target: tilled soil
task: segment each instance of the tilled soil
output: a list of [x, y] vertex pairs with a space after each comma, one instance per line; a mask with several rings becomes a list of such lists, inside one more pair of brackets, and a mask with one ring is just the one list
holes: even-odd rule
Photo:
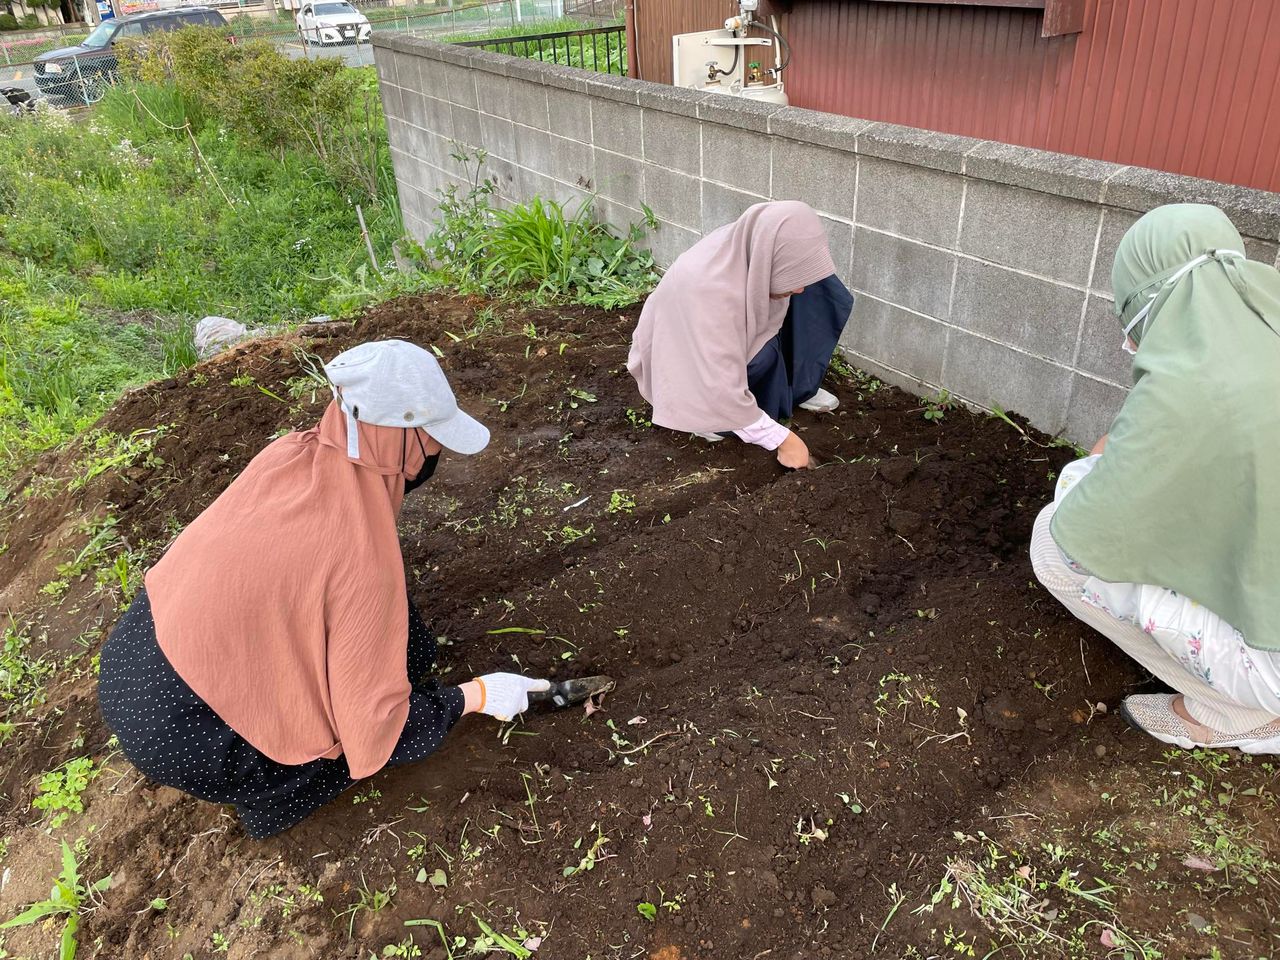
[[[0, 600], [57, 655], [95, 649], [119, 611], [120, 590], [83, 573], [52, 603], [39, 590], [107, 515], [126, 546], [153, 558], [280, 430], [314, 423], [328, 396], [302, 381], [306, 352], [326, 358], [361, 340], [397, 336], [437, 348], [462, 405], [492, 427], [493, 443], [480, 457], [446, 457], [432, 482], [408, 498], [401, 524], [410, 595], [440, 636], [446, 681], [504, 668], [561, 677], [608, 672], [618, 683], [599, 710], [532, 714], [512, 727], [468, 717], [430, 761], [377, 775], [283, 837], [250, 841], [226, 811], [145, 782], [111, 746], [97, 713], [91, 669], [63, 670], [37, 720], [14, 735], [4, 782], [12, 840], [0, 902], [4, 917], [45, 894], [57, 867], [56, 839], [86, 837], [85, 879], [112, 873], [116, 881], [81, 927], [81, 957], [362, 957], [409, 940], [426, 957], [464, 956], [487, 926], [541, 957], [784, 958], [976, 955], [1009, 942], [950, 896], [930, 900], [963, 851], [993, 839], [1034, 849], [1041, 819], [1081, 837], [1132, 810], [1096, 785], [1140, 778], [1163, 758], [1158, 745], [1125, 729], [1113, 708], [1140, 677], [1128, 661], [1075, 623], [1036, 584], [1026, 556], [1031, 526], [1070, 450], [1035, 433], [957, 408], [929, 421], [920, 400], [859, 375], [831, 378], [841, 409], [795, 422], [823, 465], [815, 472], [785, 473], [767, 453], [733, 440], [712, 444], [652, 427], [624, 366], [633, 313], [524, 309], [432, 295], [383, 305], [358, 321], [250, 344], [171, 379], [130, 392], [104, 417], [101, 429], [153, 443], [148, 452], [85, 480], [96, 455], [82, 444], [46, 458], [1, 516]], [[50, 832], [28, 808], [40, 772], [86, 752], [105, 764], [82, 813]], [[1263, 956], [1275, 936], [1273, 883], [1256, 891], [1219, 890], [1195, 907], [1204, 920], [1235, 930], [1244, 956]], [[1184, 902], [1146, 900], [1121, 883], [1110, 899], [1138, 930], [1159, 931], [1165, 957], [1208, 955], [1175, 930]], [[37, 926], [12, 932], [6, 945], [20, 955], [47, 956], [58, 932]], [[1084, 880], [1114, 873], [1086, 848], [1059, 859]], [[1037, 915], [1048, 923], [1070, 897], [1050, 884]], [[1078, 949], [1050, 939], [1025, 956], [1060, 956]], [[1171, 841], [1172, 885], [1194, 883]], [[383, 909], [350, 907], [395, 888]], [[1108, 954], [1093, 929], [1091, 957]]]

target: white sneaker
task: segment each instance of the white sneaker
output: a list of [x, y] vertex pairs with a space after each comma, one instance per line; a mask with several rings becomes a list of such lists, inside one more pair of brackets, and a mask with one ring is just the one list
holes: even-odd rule
[[717, 442], [721, 441], [725, 438], [716, 433], [707, 433], [694, 431], [693, 436], [700, 438], [709, 442]]
[[1120, 711], [1123, 718], [1132, 726], [1163, 742], [1185, 749], [1201, 747], [1213, 749], [1236, 748], [1247, 754], [1280, 754], [1280, 718], [1240, 734], [1226, 734], [1200, 724], [1186, 721], [1173, 710], [1175, 695], [1170, 694], [1132, 695], [1122, 701]]
[[800, 404], [801, 409], [812, 412], [819, 413], [831, 412], [838, 408], [839, 402], [837, 397], [825, 389], [819, 388], [812, 398]]

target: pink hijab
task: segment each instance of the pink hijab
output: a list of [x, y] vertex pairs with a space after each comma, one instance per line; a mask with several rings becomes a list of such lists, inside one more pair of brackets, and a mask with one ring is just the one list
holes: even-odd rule
[[653, 423], [675, 430], [707, 432], [742, 429], [755, 423], [762, 414], [747, 386], [747, 364], [782, 327], [790, 299], [770, 299], [770, 294], [787, 293], [830, 276], [836, 272], [820, 219], [809, 206], [797, 200], [754, 204], [737, 220], [708, 234], [674, 262], [645, 304], [633, 337], [628, 366], [644, 398], [653, 406]]
[[352, 778], [367, 777], [386, 765], [408, 716], [410, 685], [407, 675], [408, 602], [396, 522], [407, 478], [418, 474], [424, 456], [410, 429], [359, 424], [360, 460], [348, 460], [345, 416], [332, 402], [317, 427], [280, 438], [261, 451], [233, 483], [184, 530], [146, 578], [159, 646], [180, 677], [237, 733], [272, 760], [292, 765], [344, 755]]

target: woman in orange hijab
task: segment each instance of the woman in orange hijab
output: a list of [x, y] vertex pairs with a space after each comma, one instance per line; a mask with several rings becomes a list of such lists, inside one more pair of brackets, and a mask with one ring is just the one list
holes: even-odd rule
[[408, 598], [396, 524], [404, 494], [430, 478], [443, 446], [462, 454], [478, 453], [488, 442], [488, 430], [459, 409], [442, 371], [429, 351], [395, 340], [358, 345], [325, 365], [336, 395], [317, 427], [280, 438], [263, 450], [217, 500], [189, 525], [145, 578], [145, 586], [108, 639], [101, 656], [99, 695], [102, 713], [128, 758], [148, 777], [211, 802], [233, 803], [249, 835], [259, 839], [287, 829], [381, 767], [420, 760], [435, 750], [461, 715], [479, 711], [505, 720], [528, 708], [528, 693], [548, 689], [549, 681], [500, 672], [444, 688], [431, 678], [436, 642]]

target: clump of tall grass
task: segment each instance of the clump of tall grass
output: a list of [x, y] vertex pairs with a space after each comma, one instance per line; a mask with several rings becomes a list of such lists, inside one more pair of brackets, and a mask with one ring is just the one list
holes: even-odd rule
[[637, 302], [651, 290], [659, 277], [651, 253], [642, 246], [646, 229], [656, 228], [656, 220], [646, 208], [644, 224], [632, 224], [622, 236], [594, 218], [594, 200], [590, 195], [572, 206], [539, 197], [505, 208], [493, 206], [494, 182], [481, 174], [486, 157], [482, 151], [474, 154], [454, 154], [467, 173], [466, 190], [451, 184], [440, 193], [436, 224], [423, 249], [428, 259], [464, 286], [495, 294], [522, 294], [541, 301], [571, 301], [613, 309]]

